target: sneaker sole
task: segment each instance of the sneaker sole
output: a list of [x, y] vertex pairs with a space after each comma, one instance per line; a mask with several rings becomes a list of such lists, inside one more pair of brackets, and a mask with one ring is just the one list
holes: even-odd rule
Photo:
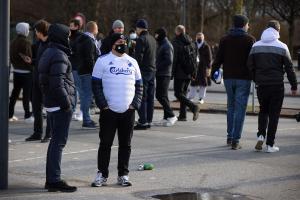
[[255, 150], [260, 151], [262, 150], [263, 141], [258, 141], [255, 147]]
[[94, 183], [93, 184], [92, 182], [91, 187], [98, 187], [107, 186], [107, 183], [103, 183], [99, 185], [98, 185]]
[[77, 189], [69, 190], [62, 189], [52, 188], [48, 188], [48, 192], [62, 192], [69, 193], [77, 191]]
[[82, 129], [89, 130], [94, 130], [98, 128], [96, 127], [82, 127]]

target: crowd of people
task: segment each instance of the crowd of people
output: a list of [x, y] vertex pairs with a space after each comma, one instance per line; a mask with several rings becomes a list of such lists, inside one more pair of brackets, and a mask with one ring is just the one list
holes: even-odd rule
[[[248, 33], [249, 21], [247, 17], [242, 15], [234, 15], [232, 28], [220, 41], [217, 52], [213, 52], [205, 37], [204, 33], [198, 32], [195, 37], [195, 41], [187, 34], [184, 25], [175, 26], [175, 38], [170, 41], [166, 29], [162, 27], [156, 30], [154, 36], [150, 35], [148, 22], [144, 19], [137, 20], [135, 30], [130, 30], [128, 38], [124, 33], [124, 23], [120, 20], [114, 21], [109, 35], [101, 40], [97, 40], [98, 26], [96, 22], [90, 21], [83, 27], [83, 22], [75, 18], [70, 21], [69, 26], [61, 24], [50, 24], [44, 20], [40, 20], [33, 26], [38, 41], [32, 45], [28, 39], [30, 24], [23, 22], [16, 25], [17, 38], [12, 41], [10, 49], [10, 58], [13, 68], [13, 87], [9, 104], [9, 122], [18, 120], [14, 115], [14, 108], [21, 89], [23, 90], [24, 121], [34, 121], [33, 133], [25, 141], [36, 141], [49, 142], [47, 154], [45, 188], [49, 191], [75, 192], [78, 188], [68, 185], [61, 177], [61, 164], [62, 152], [68, 139], [69, 128], [72, 118], [82, 122], [82, 128], [93, 129], [100, 127], [99, 135], [100, 141], [98, 156], [97, 174], [91, 186], [98, 187], [106, 185], [109, 174], [108, 168], [110, 160], [111, 147], [117, 131], [119, 145], [118, 154], [118, 171], [117, 184], [124, 186], [131, 186], [128, 167], [131, 153], [131, 140], [134, 130], [148, 130], [153, 124], [154, 96], [163, 107], [163, 118], [158, 124], [164, 126], [172, 126], [178, 121], [187, 121], [187, 106], [192, 113], [194, 122], [198, 119], [200, 107], [204, 102], [207, 87], [213, 82], [219, 83], [214, 75], [218, 73], [223, 76], [227, 97], [227, 145], [236, 150], [243, 147], [240, 142], [250, 90], [251, 81], [255, 81], [260, 108], [258, 122], [257, 143], [254, 148], [260, 152], [266, 137], [266, 152], [270, 153], [279, 151], [274, 141], [280, 112], [284, 96], [284, 75], [285, 71], [291, 86], [292, 95], [296, 95], [297, 82], [290, 55], [287, 46], [279, 40], [280, 23], [271, 19], [258, 42]], [[180, 104], [179, 116], [176, 116], [170, 105], [168, 91], [171, 80], [174, 80], [174, 94]], [[99, 125], [91, 119], [90, 109], [94, 103], [100, 110]], [[43, 107], [46, 111], [47, 125], [45, 136], [43, 138]], [[80, 99], [80, 112], [75, 109]], [[138, 119], [135, 123], [135, 110], [138, 114]], [[34, 109], [30, 112], [30, 100]]]

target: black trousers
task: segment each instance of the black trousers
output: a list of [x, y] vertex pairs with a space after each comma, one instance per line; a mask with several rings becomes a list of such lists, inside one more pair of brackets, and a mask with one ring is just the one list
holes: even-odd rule
[[[35, 80], [33, 83], [32, 92], [32, 105], [34, 120], [34, 134], [40, 136], [42, 136], [43, 130], [43, 113], [42, 115], [43, 104], [42, 93], [38, 84]], [[47, 117], [46, 136], [47, 137], [51, 137], [49, 122], [49, 118]]]
[[190, 100], [186, 97], [189, 84], [190, 84], [190, 80], [188, 79], [174, 79], [174, 88], [175, 96], [180, 102], [180, 110], [179, 117], [182, 118], [186, 118], [186, 107], [190, 107], [189, 108], [193, 113], [198, 105], [195, 104]]
[[171, 109], [168, 97], [168, 92], [170, 80], [171, 77], [167, 76], [157, 76], [156, 79], [156, 97], [159, 102], [163, 107], [164, 113], [164, 117], [162, 118], [166, 119], [175, 116], [172, 109]]
[[28, 118], [31, 116], [30, 107], [31, 94], [32, 82], [32, 73], [20, 73], [14, 72], [13, 83], [13, 87], [12, 92], [10, 97], [9, 106], [9, 118], [12, 118], [14, 114], [14, 108], [17, 100], [21, 91], [22, 89], [23, 91], [23, 96], [22, 100], [23, 102], [23, 106], [25, 113], [24, 118]]
[[280, 114], [284, 97], [284, 85], [272, 85], [268, 86], [258, 86], [257, 89], [257, 95], [260, 106], [259, 116], [258, 119], [258, 131], [257, 136], [263, 135], [265, 137], [267, 132], [267, 139], [266, 144], [272, 146], [273, 146], [277, 129]]
[[123, 113], [117, 113], [109, 109], [105, 110], [102, 110], [100, 114], [100, 130], [99, 134], [100, 140], [100, 144], [98, 152], [98, 170], [102, 173], [103, 177], [108, 177], [109, 173], [108, 169], [110, 160], [111, 151], [111, 147], [113, 143], [116, 131], [117, 131], [119, 144], [118, 155], [118, 176], [128, 175], [129, 171], [128, 169], [130, 156], [131, 152], [131, 139], [133, 134], [133, 130], [135, 117], [135, 110], [130, 109]]

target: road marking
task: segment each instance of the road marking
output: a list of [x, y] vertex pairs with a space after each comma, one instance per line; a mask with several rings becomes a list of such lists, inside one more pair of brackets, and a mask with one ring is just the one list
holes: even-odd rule
[[289, 128], [277, 129], [277, 131], [281, 131], [290, 130], [300, 130], [300, 126], [299, 128]]
[[[25, 161], [29, 161], [33, 160], [42, 159], [46, 158], [46, 156], [37, 156], [39, 157], [34, 157], [22, 159], [10, 160], [9, 163], [21, 162]], [[71, 155], [76, 154], [89, 152], [96, 151], [99, 149], [97, 148], [93, 149], [90, 149], [78, 151], [70, 152], [63, 153], [62, 155]], [[116, 148], [119, 146], [112, 146], [112, 148]]]
[[182, 139], [186, 139], [199, 137], [203, 137], [206, 135], [192, 135], [194, 136], [189, 136], [174, 138], [178, 140]]

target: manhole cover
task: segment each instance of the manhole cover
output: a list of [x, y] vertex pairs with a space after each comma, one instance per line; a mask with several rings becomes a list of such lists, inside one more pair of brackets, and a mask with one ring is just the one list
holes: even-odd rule
[[178, 193], [167, 194], [159, 195], [155, 195], [151, 197], [162, 200], [252, 200], [242, 195], [236, 194], [232, 194], [210, 193], [206, 192], [202, 193], [190, 192], [182, 192]]

